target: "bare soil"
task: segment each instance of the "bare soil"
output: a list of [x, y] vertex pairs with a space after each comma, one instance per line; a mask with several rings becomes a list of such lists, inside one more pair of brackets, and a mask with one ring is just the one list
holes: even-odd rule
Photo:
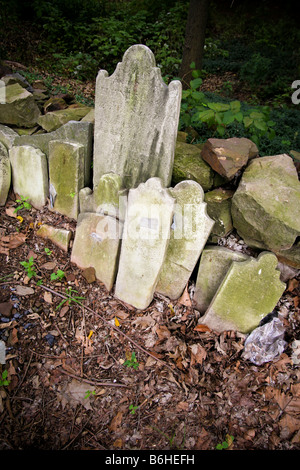
[[[147, 310], [141, 311], [122, 303], [87, 271], [82, 271], [70, 262], [70, 250], [66, 253], [49, 241], [38, 237], [35, 233], [42, 222], [76, 231], [76, 222], [49, 211], [23, 210], [15, 213], [15, 195], [11, 193], [5, 207], [0, 208], [0, 339], [6, 343], [6, 363], [0, 373], [7, 369], [9, 385], [0, 386], [0, 450], [213, 450], [225, 441], [232, 450], [300, 450], [300, 372], [292, 345], [295, 339], [299, 339], [300, 324], [299, 309], [299, 278], [291, 279], [277, 308], [286, 327], [287, 349], [275, 360], [258, 366], [242, 357], [245, 336], [231, 331], [220, 334], [197, 327], [199, 315], [192, 302], [193, 278], [183, 297], [175, 302], [157, 295]], [[35, 275], [30, 278], [21, 263], [33, 256]], [[63, 279], [51, 280], [51, 275], [59, 269], [65, 273]]]

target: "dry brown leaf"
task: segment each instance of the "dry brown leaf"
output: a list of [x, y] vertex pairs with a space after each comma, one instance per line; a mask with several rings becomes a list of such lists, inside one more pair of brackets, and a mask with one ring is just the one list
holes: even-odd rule
[[8, 207], [5, 209], [6, 215], [8, 215], [10, 217], [17, 218], [17, 213], [13, 211], [15, 211], [15, 208], [13, 207]]
[[188, 307], [191, 307], [192, 305], [192, 303], [188, 292], [188, 288], [187, 285], [182, 295], [179, 299], [178, 301], [179, 303]]
[[45, 302], [52, 304], [52, 294], [49, 292], [45, 292], [44, 294], [44, 298]]
[[191, 352], [191, 366], [195, 364], [202, 364], [202, 363], [206, 358], [207, 357], [206, 350], [199, 344], [195, 344], [197, 343], [190, 345], [189, 348]]
[[14, 233], [7, 236], [4, 236], [0, 238], [0, 253], [5, 254], [9, 254], [9, 249], [14, 249], [26, 242], [26, 235], [22, 233]]
[[119, 411], [116, 415], [112, 420], [109, 426], [109, 430], [112, 432], [115, 432], [120, 425], [122, 421], [123, 416], [123, 412]]
[[204, 324], [198, 324], [194, 329], [194, 331], [205, 332], [211, 331], [209, 327]]

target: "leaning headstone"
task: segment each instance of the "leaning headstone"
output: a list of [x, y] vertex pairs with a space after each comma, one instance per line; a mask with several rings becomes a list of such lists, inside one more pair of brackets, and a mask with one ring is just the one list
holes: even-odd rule
[[112, 288], [115, 280], [119, 256], [120, 241], [122, 234], [122, 224], [112, 217], [93, 213], [80, 213], [78, 218], [74, 242], [71, 255], [71, 261], [82, 269], [91, 268], [95, 269], [96, 278], [104, 284], [109, 292]]
[[0, 142], [0, 206], [4, 206], [6, 202], [11, 182], [11, 166], [7, 149], [6, 149], [5, 145]]
[[247, 255], [233, 251], [224, 247], [214, 246], [206, 246], [201, 255], [199, 267], [196, 282], [194, 295], [193, 299], [197, 309], [200, 313], [204, 314], [211, 302], [221, 283], [233, 261], [245, 261], [250, 258]]
[[170, 195], [168, 190], [163, 188], [160, 178], [151, 178], [146, 183], [142, 183], [135, 189], [130, 189], [128, 197], [127, 210], [124, 227], [119, 266], [116, 283], [115, 296], [121, 300], [139, 309], [145, 309], [151, 303], [165, 257], [169, 240], [175, 200]]
[[50, 197], [50, 208], [70, 218], [77, 219], [79, 212], [79, 192], [84, 186], [84, 146], [79, 144], [59, 141], [49, 141], [49, 173], [50, 183], [49, 187]]
[[170, 194], [176, 201], [170, 237], [165, 260], [162, 268], [157, 286], [156, 291], [168, 297], [173, 300], [179, 298], [188, 282], [212, 229], [214, 222], [206, 213], [207, 206], [204, 200], [204, 192], [201, 186], [194, 181], [184, 181], [179, 183], [173, 188], [169, 189]]
[[112, 172], [120, 175], [122, 179], [122, 187], [127, 188], [133, 188], [146, 181], [151, 177], [160, 177], [165, 187], [170, 185], [174, 158], [174, 153], [180, 109], [181, 97], [181, 82], [173, 81], [167, 86], [162, 79], [160, 69], [156, 67], [154, 55], [149, 48], [143, 45], [133, 45], [125, 52], [122, 62], [118, 63], [115, 71], [110, 77], [105, 69], [99, 71], [96, 82], [95, 101], [94, 157], [93, 168], [94, 172], [93, 183], [96, 188], [100, 178], [104, 174]]
[[272, 312], [276, 306], [286, 287], [284, 283], [280, 281], [280, 271], [276, 270], [278, 262], [277, 258], [273, 253], [267, 252], [262, 252], [257, 259], [251, 258], [243, 262], [239, 262], [233, 261], [204, 316], [200, 318], [199, 323], [207, 325], [211, 329], [217, 332], [229, 330], [235, 330], [245, 334], [250, 332], [259, 325], [260, 321], [268, 314]]
[[68, 230], [61, 228], [54, 227], [50, 225], [46, 224], [42, 224], [39, 228], [36, 233], [36, 235], [42, 238], [48, 239], [53, 243], [67, 253], [68, 249], [72, 234], [70, 230]]
[[36, 123], [41, 113], [34, 99], [33, 95], [20, 85], [16, 83], [5, 87], [5, 102], [0, 101], [0, 123], [10, 125], [14, 125], [22, 127], [33, 127]]
[[84, 185], [87, 186], [90, 184], [91, 164], [92, 156], [93, 125], [89, 122], [84, 122], [70, 121], [53, 132], [28, 136], [23, 135], [15, 138], [14, 143], [15, 146], [24, 145], [29, 145], [38, 148], [49, 157], [49, 142], [55, 140], [59, 140], [67, 142], [80, 144], [84, 146]]
[[275, 252], [280, 252], [284, 250], [288, 250], [293, 246], [300, 234], [300, 184], [293, 160], [286, 154], [262, 157], [252, 160], [244, 172], [238, 187], [232, 199], [232, 211], [233, 224], [239, 234], [249, 246], [265, 249]]
[[49, 191], [47, 157], [41, 150], [27, 145], [23, 146], [13, 147], [9, 150], [9, 156], [11, 164], [13, 189], [16, 194], [25, 198], [28, 198], [33, 207], [41, 210], [46, 204]]

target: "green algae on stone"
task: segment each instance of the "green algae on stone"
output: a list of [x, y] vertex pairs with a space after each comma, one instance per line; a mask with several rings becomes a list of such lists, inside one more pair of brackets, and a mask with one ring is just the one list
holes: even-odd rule
[[78, 107], [69, 107], [65, 109], [49, 112], [44, 115], [40, 116], [37, 121], [42, 128], [48, 132], [51, 132], [56, 130], [63, 125], [70, 121], [79, 121], [90, 112], [91, 108], [84, 106], [80, 106]]
[[21, 127], [32, 127], [36, 125], [41, 113], [34, 99], [33, 95], [17, 83], [5, 87], [5, 101], [0, 103], [0, 122], [3, 124], [20, 126]]
[[214, 226], [212, 230], [212, 236], [221, 237], [226, 236], [233, 228], [231, 213], [231, 200], [233, 196], [234, 192], [233, 190], [227, 190], [222, 188], [218, 188], [205, 193], [204, 199], [207, 204], [207, 213], [215, 222]]
[[203, 251], [201, 257], [196, 282], [194, 296], [194, 300], [197, 309], [200, 313], [204, 314], [218, 289], [233, 261], [240, 261], [238, 262], [246, 261], [249, 257], [243, 253], [235, 252], [225, 247], [213, 246], [206, 246]]
[[235, 330], [245, 334], [249, 333], [258, 326], [260, 322], [265, 316], [273, 311], [277, 304], [285, 289], [286, 285], [280, 281], [280, 271], [277, 270], [278, 261], [276, 256], [272, 253], [268, 252], [261, 252], [257, 259], [251, 258], [243, 262], [239, 262], [233, 261], [205, 314], [199, 321], [215, 331], [220, 332], [228, 330]]

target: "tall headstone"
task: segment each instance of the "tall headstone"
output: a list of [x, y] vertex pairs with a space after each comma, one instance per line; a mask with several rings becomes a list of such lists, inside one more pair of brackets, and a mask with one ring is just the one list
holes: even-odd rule
[[176, 201], [173, 220], [169, 242], [166, 256], [157, 286], [156, 291], [167, 296], [171, 299], [177, 299], [182, 293], [193, 271], [212, 229], [214, 222], [207, 214], [204, 199], [204, 192], [201, 186], [194, 181], [184, 181], [169, 189], [170, 194]]
[[11, 181], [11, 167], [8, 152], [5, 146], [5, 145], [0, 142], [0, 206], [1, 206], [5, 205], [10, 187]]
[[147, 308], [152, 300], [165, 257], [170, 236], [170, 228], [172, 221], [175, 200], [170, 195], [168, 190], [164, 189], [159, 178], [151, 178], [145, 183], [141, 183], [138, 187], [129, 191], [127, 208], [120, 257], [119, 268], [117, 276], [115, 294], [117, 298], [141, 310]]
[[120, 175], [122, 179], [122, 186], [129, 189], [137, 187], [139, 183], [147, 181], [150, 177], [160, 177], [165, 188], [170, 185], [172, 173], [181, 99], [181, 82], [173, 81], [167, 86], [162, 79], [160, 69], [156, 67], [154, 55], [150, 49], [143, 45], [133, 45], [125, 52], [122, 62], [118, 63], [115, 71], [110, 77], [105, 69], [99, 71], [96, 82], [95, 103], [95, 110], [93, 180], [94, 189], [97, 186], [102, 175], [113, 172]]

